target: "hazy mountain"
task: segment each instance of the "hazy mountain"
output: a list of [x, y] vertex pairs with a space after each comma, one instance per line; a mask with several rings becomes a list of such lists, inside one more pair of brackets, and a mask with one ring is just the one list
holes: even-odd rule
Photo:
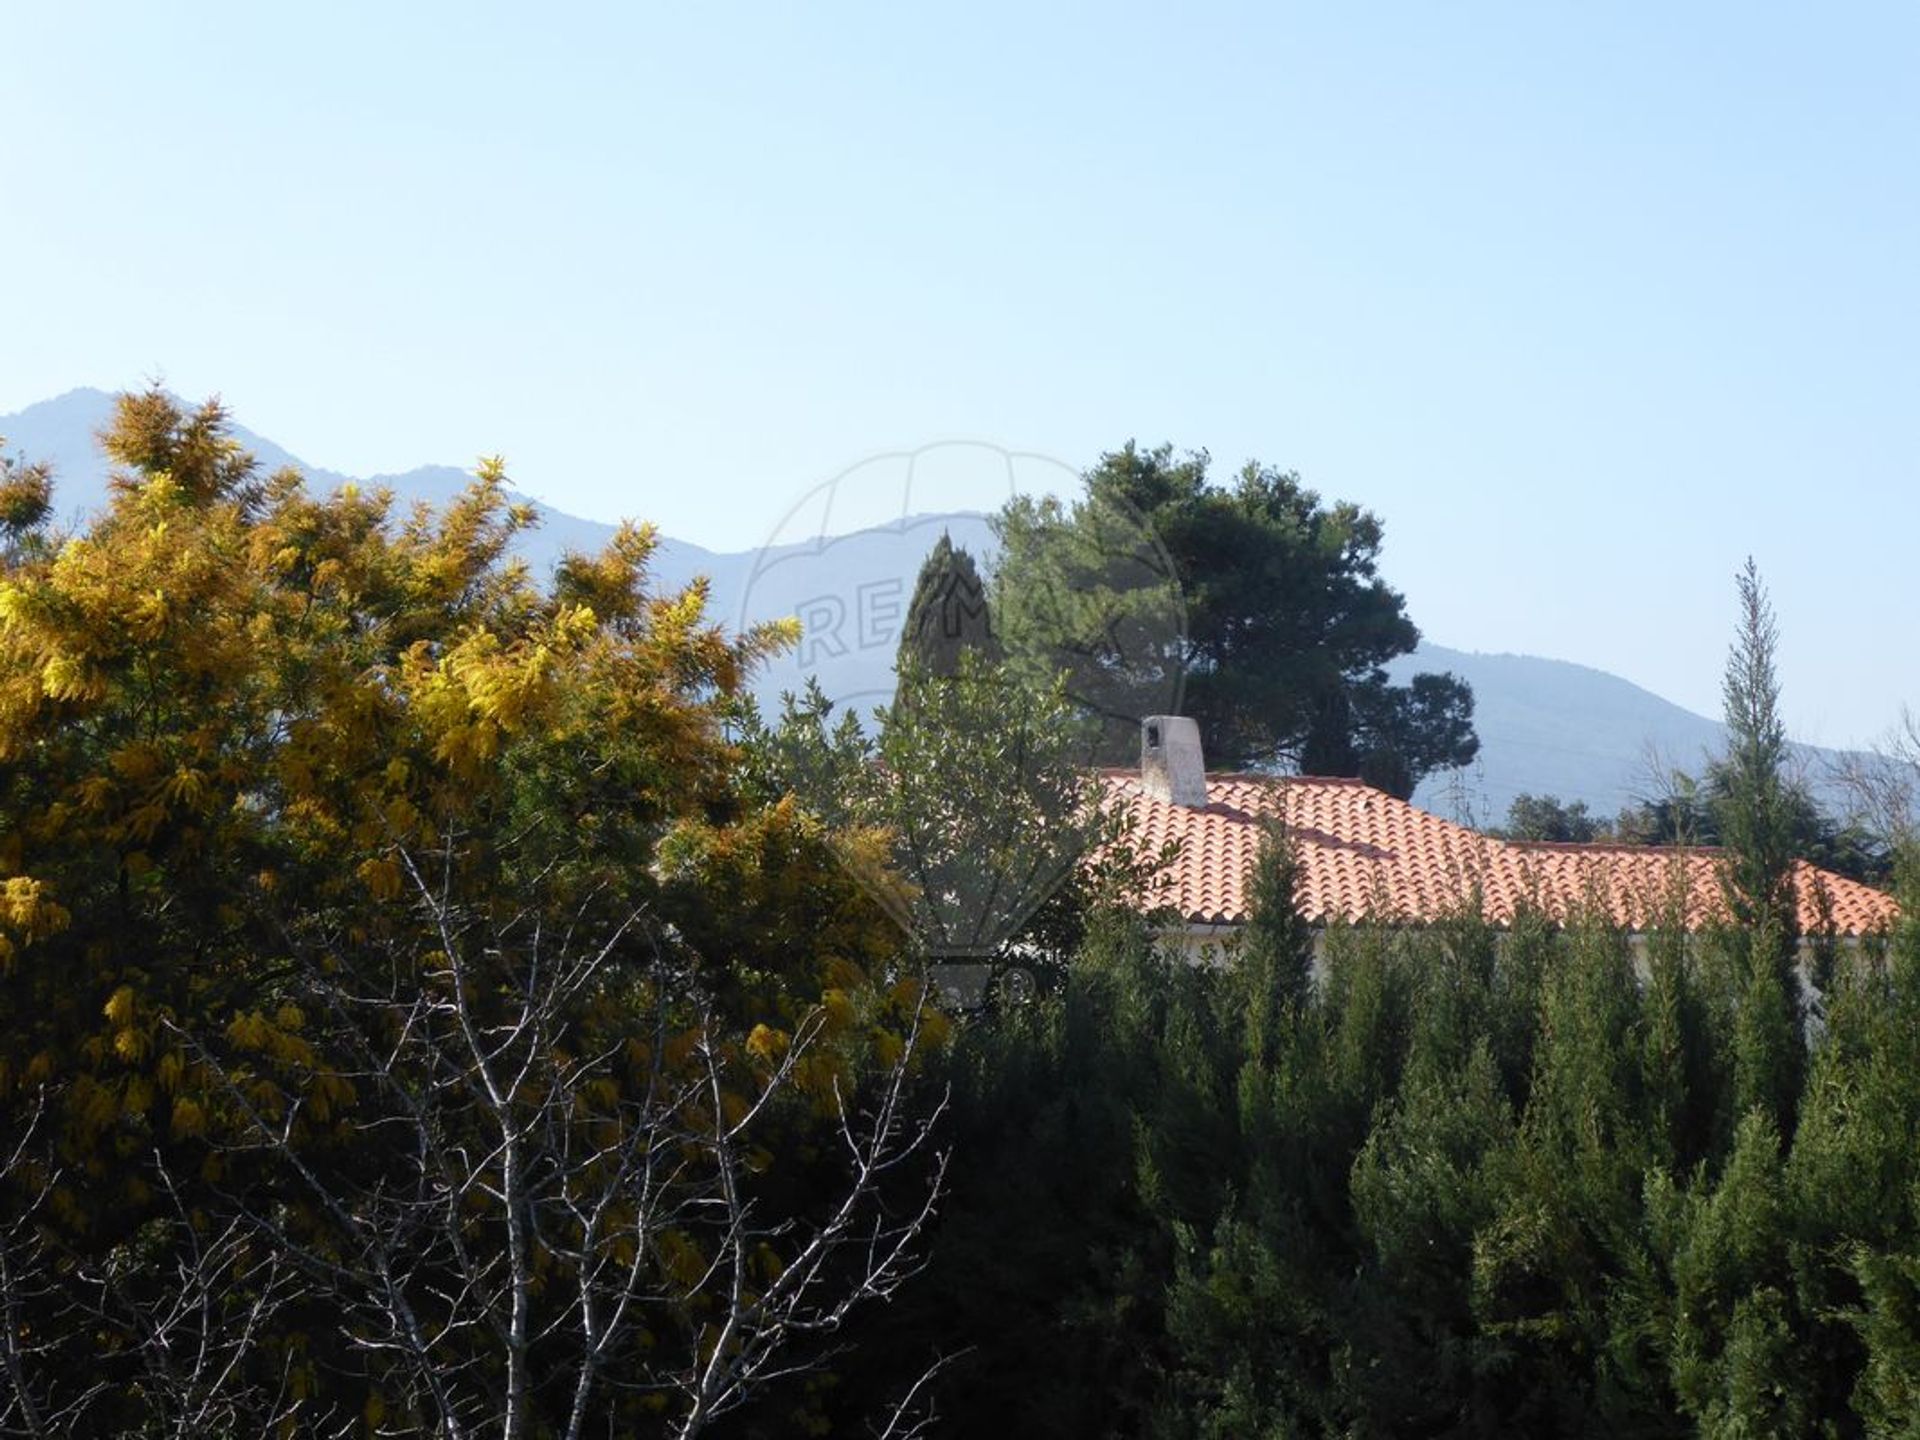
[[1397, 681], [1423, 670], [1449, 671], [1469, 682], [1475, 693], [1475, 724], [1482, 741], [1482, 758], [1463, 772], [1430, 778], [1415, 795], [1419, 804], [1446, 814], [1464, 807], [1474, 823], [1498, 823], [1517, 794], [1525, 792], [1585, 801], [1595, 814], [1610, 817], [1635, 800], [1652, 794], [1657, 771], [1677, 766], [1698, 774], [1703, 756], [1719, 747], [1723, 727], [1612, 674], [1570, 662], [1523, 655], [1473, 653], [1428, 643], [1387, 667]]
[[[1510, 654], [1483, 654], [1428, 644], [1388, 668], [1399, 680], [1419, 670], [1453, 671], [1474, 687], [1481, 757], [1469, 770], [1430, 779], [1415, 796], [1421, 805], [1476, 823], [1499, 822], [1514, 797], [1523, 791], [1585, 801], [1596, 814], [1608, 816], [1654, 788], [1658, 770], [1676, 765], [1696, 773], [1721, 738], [1721, 726], [1607, 672], [1565, 661]], [[831, 697], [865, 711], [888, 696], [896, 637], [921, 559], [943, 530], [984, 560], [993, 548], [985, 516], [962, 513], [906, 516], [888, 526], [741, 552], [714, 552], [683, 541], [664, 539], [655, 565], [661, 583], [676, 587], [703, 573], [711, 580], [711, 613], [730, 626], [797, 614], [804, 624], [801, 646], [761, 677], [757, 689], [768, 703], [814, 674]], [[94, 438], [110, 417], [112, 396], [84, 388], [0, 418], [7, 451], [54, 465], [57, 514], [74, 522], [99, 508], [105, 498], [107, 466]], [[544, 575], [564, 550], [597, 550], [614, 528], [533, 502], [542, 522], [519, 546], [537, 574]], [[390, 487], [403, 502], [443, 503], [472, 480], [467, 471], [430, 465], [395, 474], [358, 477], [356, 484]], [[264, 437], [236, 426], [234, 432], [268, 470], [294, 465], [320, 490], [333, 490], [353, 478], [308, 465]], [[1834, 757], [1808, 748], [1800, 758], [1816, 778]]]
[[[680, 587], [702, 573], [711, 581], [711, 613], [729, 625], [806, 613], [846, 588], [851, 601], [849, 623], [857, 622], [860, 600], [873, 601], [904, 573], [909, 592], [921, 558], [943, 527], [979, 550], [988, 540], [984, 516], [960, 514], [930, 517], [910, 516], [880, 529], [751, 551], [721, 553], [665, 536], [655, 559], [655, 573], [663, 586]], [[6, 453], [53, 466], [56, 516], [75, 525], [106, 503], [109, 466], [95, 438], [111, 419], [113, 394], [83, 387], [0, 418]], [[258, 459], [262, 474], [290, 466], [302, 472], [312, 488], [326, 493], [349, 483], [390, 488], [403, 506], [418, 499], [441, 506], [472, 482], [471, 472], [450, 466], [425, 466], [397, 473], [353, 477], [311, 465], [269, 439], [235, 423], [231, 434]], [[568, 550], [597, 551], [614, 533], [614, 525], [568, 514], [518, 492], [539, 514], [540, 526], [521, 537], [518, 550], [542, 578]], [[864, 689], [890, 690], [891, 646], [860, 645], [856, 634], [846, 642]], [[814, 652], [823, 653], [829, 634], [824, 630]]]
[[[78, 522], [105, 503], [108, 467], [95, 438], [111, 417], [113, 395], [85, 387], [0, 418], [0, 431], [8, 453], [53, 465], [56, 514], [65, 522]], [[403, 502], [422, 500], [443, 505], [474, 479], [468, 471], [448, 466], [425, 466], [394, 474], [351, 477], [308, 464], [267, 438], [236, 424], [231, 433], [258, 459], [263, 475], [287, 466], [300, 470], [314, 489], [328, 492], [348, 483], [390, 487]], [[565, 514], [525, 495], [516, 495], [534, 506], [542, 519], [539, 528], [524, 538], [521, 551], [538, 572], [544, 573], [567, 549], [596, 550], [613, 534], [614, 526]], [[659, 563], [662, 578], [679, 584], [710, 565], [708, 551], [683, 541], [665, 541]]]

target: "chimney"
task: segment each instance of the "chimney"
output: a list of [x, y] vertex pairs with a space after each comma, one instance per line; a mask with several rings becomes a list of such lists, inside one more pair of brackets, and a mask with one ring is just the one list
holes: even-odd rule
[[1204, 808], [1208, 802], [1203, 753], [1197, 721], [1183, 716], [1149, 716], [1142, 721], [1141, 781], [1146, 793], [1186, 808]]

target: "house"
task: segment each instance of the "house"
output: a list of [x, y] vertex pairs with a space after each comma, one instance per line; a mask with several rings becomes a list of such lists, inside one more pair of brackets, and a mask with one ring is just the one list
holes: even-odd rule
[[[1102, 771], [1107, 805], [1130, 810], [1139, 842], [1152, 849], [1177, 839], [1181, 850], [1155, 899], [1178, 913], [1183, 945], [1196, 958], [1217, 947], [1248, 919], [1247, 882], [1269, 823], [1283, 822], [1299, 857], [1299, 906], [1314, 926], [1370, 918], [1416, 924], [1446, 915], [1477, 889], [1487, 918], [1496, 926], [1508, 925], [1521, 905], [1533, 905], [1559, 920], [1597, 902], [1638, 941], [1681, 894], [1689, 929], [1726, 917], [1715, 849], [1616, 845], [1516, 843], [1485, 836], [1355, 780], [1206, 772], [1196, 723], [1186, 717], [1150, 717], [1143, 722], [1141, 768]], [[1900, 913], [1892, 897], [1854, 880], [1801, 862], [1796, 879], [1803, 935], [1822, 928], [1818, 894], [1824, 888], [1838, 936], [1853, 943], [1889, 929]]]

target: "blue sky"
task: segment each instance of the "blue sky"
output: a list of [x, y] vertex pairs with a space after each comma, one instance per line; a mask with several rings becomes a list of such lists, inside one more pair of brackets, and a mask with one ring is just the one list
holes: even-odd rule
[[576, 514], [641, 516], [716, 549], [758, 545], [803, 490], [875, 451], [958, 437], [1084, 462], [1131, 437], [1210, 449], [1224, 470], [1257, 455], [1385, 518], [1385, 570], [1435, 641], [1597, 664], [1710, 714], [1734, 613], [1733, 570], [1752, 551], [1780, 611], [1786, 709], [1801, 739], [1868, 742], [1920, 696], [1913, 632], [1920, 450], [1920, 10], [1910, 5], [1422, 5], [1133, 8], [926, 7], [135, 6], [13, 6], [0, 26], [7, 90], [0, 140], [0, 414], [80, 384], [221, 392], [244, 422], [317, 464], [361, 474], [503, 452], [523, 486]]

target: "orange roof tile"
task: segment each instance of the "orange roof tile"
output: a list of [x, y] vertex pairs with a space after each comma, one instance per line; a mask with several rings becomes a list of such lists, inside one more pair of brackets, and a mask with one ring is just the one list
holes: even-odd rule
[[[1357, 780], [1236, 774], [1208, 775], [1209, 804], [1203, 809], [1181, 807], [1146, 793], [1135, 771], [1103, 772], [1109, 803], [1126, 805], [1135, 815], [1140, 843], [1153, 848], [1178, 839], [1182, 852], [1167, 876], [1164, 897], [1189, 923], [1235, 925], [1246, 919], [1245, 885], [1261, 842], [1264, 821], [1282, 819], [1299, 854], [1301, 910], [1311, 923], [1378, 917], [1418, 922], [1440, 917], [1479, 887], [1487, 915], [1495, 924], [1507, 924], [1521, 905], [1531, 903], [1562, 919], [1586, 903], [1603, 903], [1618, 924], [1640, 930], [1683, 885], [1690, 927], [1725, 915], [1717, 874], [1717, 852], [1710, 849], [1504, 842], [1433, 815]], [[1855, 937], [1888, 928], [1900, 913], [1894, 899], [1857, 881], [1802, 863], [1798, 872], [1802, 930], [1817, 929], [1816, 882], [1826, 887], [1840, 934]]]

